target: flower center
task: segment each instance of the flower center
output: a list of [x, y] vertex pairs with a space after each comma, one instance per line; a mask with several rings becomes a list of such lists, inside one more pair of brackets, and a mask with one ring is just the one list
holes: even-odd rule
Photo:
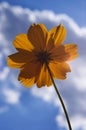
[[40, 52], [36, 55], [38, 59], [38, 61], [40, 61], [43, 65], [43, 63], [47, 63], [51, 60], [50, 55], [51, 54], [46, 51], [42, 51], [44, 52]]

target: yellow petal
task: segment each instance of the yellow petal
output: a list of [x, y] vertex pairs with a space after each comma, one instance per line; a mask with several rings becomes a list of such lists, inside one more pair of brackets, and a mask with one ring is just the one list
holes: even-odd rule
[[71, 71], [70, 66], [66, 63], [65, 62], [61, 63], [57, 62], [54, 63], [54, 62], [50, 63], [49, 62], [49, 66], [52, 73], [53, 77], [58, 79], [62, 79], [62, 80], [66, 78], [66, 73]]
[[69, 53], [65, 51], [65, 47], [62, 45], [60, 45], [60, 46], [56, 48], [55, 46], [51, 51], [48, 52], [51, 53], [51, 59], [54, 61], [60, 62], [64, 62], [68, 60], [67, 59], [71, 56], [70, 55]]
[[25, 50], [26, 50], [31, 52], [34, 48], [34, 47], [29, 40], [26, 34], [19, 34], [21, 35], [17, 35], [15, 41], [14, 39], [13, 44], [17, 50], [22, 50], [20, 49]]
[[13, 68], [21, 68], [25, 63], [25, 61], [23, 57], [22, 58], [22, 53], [16, 53], [14, 54], [13, 54], [9, 56], [8, 55], [7, 61], [7, 65]]
[[24, 67], [21, 71], [19, 75], [18, 80], [26, 87], [31, 87], [36, 81], [36, 79], [40, 71], [41, 67], [40, 63], [37, 62], [36, 64], [32, 63], [30, 63], [25, 66]]
[[52, 50], [51, 48], [50, 54], [51, 52], [51, 59], [54, 61], [63, 62], [71, 60], [77, 57], [78, 55], [77, 51], [78, 49], [76, 44], [64, 44], [66, 45], [62, 45], [56, 48], [55, 46]]
[[37, 51], [38, 50], [43, 50], [45, 48], [47, 35], [47, 31], [46, 27], [42, 24], [34, 24], [29, 28], [28, 33], [28, 38], [31, 42]]
[[43, 64], [41, 71], [37, 79], [37, 85], [39, 88], [46, 85], [49, 86], [53, 83], [52, 82], [49, 74], [45, 64]]
[[64, 45], [66, 53], [70, 54], [69, 55], [68, 59], [66, 60], [69, 61], [75, 59], [77, 56], [78, 58], [78, 51], [77, 53], [78, 49], [78, 48], [76, 44], [66, 44]]
[[22, 68], [19, 76], [20, 77], [22, 77], [27, 79], [28, 78], [29, 79], [38, 75], [41, 69], [41, 65], [38, 61], [37, 63], [35, 62], [31, 62], [27, 64], [26, 64], [23, 69]]
[[20, 77], [19, 75], [18, 80], [26, 87], [32, 87], [35, 83], [35, 77], [29, 79], [29, 78]]
[[48, 36], [49, 34], [51, 38], [52, 36], [53, 41], [55, 46], [57, 46], [61, 45], [64, 41], [66, 37], [66, 28], [60, 24], [59, 26], [55, 27], [50, 30]]
[[49, 53], [52, 49], [53, 48], [55, 47], [54, 42], [54, 41], [50, 35], [48, 33], [47, 38], [46, 45], [46, 49]]
[[31, 62], [33, 62], [37, 59], [36, 58], [33, 54], [34, 53], [30, 53], [26, 51], [21, 51], [23, 52], [20, 52], [13, 54], [9, 56], [8, 55], [7, 62], [8, 66], [12, 67], [13, 68], [21, 68], [25, 65], [24, 64]]

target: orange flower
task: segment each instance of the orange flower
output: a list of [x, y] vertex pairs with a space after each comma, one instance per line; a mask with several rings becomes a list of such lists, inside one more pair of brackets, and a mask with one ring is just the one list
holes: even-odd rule
[[77, 49], [77, 45], [75, 44], [67, 44], [63, 45], [62, 43], [63, 43], [66, 37], [66, 30], [64, 26], [60, 24], [59, 26], [52, 28], [49, 32], [43, 24], [33, 24], [29, 29], [27, 34], [21, 34], [17, 36], [13, 43], [18, 52], [9, 56], [7, 60], [8, 66], [15, 68], [20, 68], [20, 73], [18, 79], [24, 86], [29, 87], [36, 83], [38, 87], [41, 87], [46, 85], [49, 86], [53, 83], [52, 82], [47, 68], [47, 64], [48, 65], [51, 71], [53, 78], [62, 79], [62, 80], [66, 78], [66, 73], [71, 71], [70, 67], [67, 62], [68, 61], [73, 59], [77, 57], [78, 56]]

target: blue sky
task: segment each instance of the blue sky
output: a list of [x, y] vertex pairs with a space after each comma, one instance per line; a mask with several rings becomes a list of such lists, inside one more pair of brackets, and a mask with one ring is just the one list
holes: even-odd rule
[[47, 88], [47, 87], [39, 89], [35, 86], [28, 89], [24, 87], [17, 81], [17, 77], [19, 73], [19, 70], [9, 68], [6, 63], [6, 59], [8, 55], [14, 53], [15, 49], [13, 47], [12, 42], [17, 34], [22, 33], [26, 33], [29, 26], [33, 23], [39, 23], [41, 22], [45, 24], [48, 29], [61, 23], [67, 28], [67, 38], [65, 42], [77, 43], [79, 48], [79, 58], [72, 62], [69, 63], [72, 69], [72, 73], [68, 74], [68, 78], [64, 81], [55, 81], [61, 93], [67, 107], [68, 112], [70, 117], [73, 128], [73, 130], [86, 130], [86, 59], [86, 12], [86, 4], [85, 0], [9, 0], [5, 1], [6, 3], [2, 0], [0, 0], [0, 38], [0, 130], [29, 130], [27, 129], [34, 130], [68, 130], [66, 122], [62, 108], [58, 100], [58, 98], [53, 87]]

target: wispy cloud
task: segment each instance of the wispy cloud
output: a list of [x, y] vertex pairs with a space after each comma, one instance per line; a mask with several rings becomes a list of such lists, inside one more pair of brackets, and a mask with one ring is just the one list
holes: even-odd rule
[[8, 67], [4, 67], [3, 71], [0, 73], [0, 80], [3, 80], [7, 78], [9, 71]]

